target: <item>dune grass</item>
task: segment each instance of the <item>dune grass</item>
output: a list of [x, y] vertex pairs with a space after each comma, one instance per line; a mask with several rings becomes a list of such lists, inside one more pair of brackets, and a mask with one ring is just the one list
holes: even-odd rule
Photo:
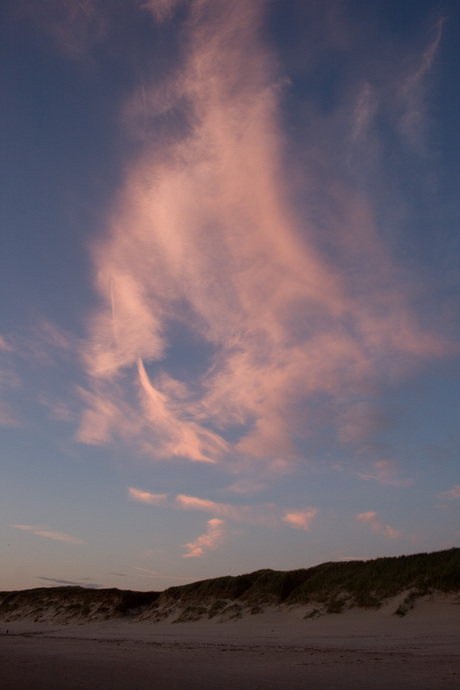
[[63, 586], [61, 587], [45, 587], [26, 590], [0, 593], [0, 618], [11, 620], [30, 617], [37, 621], [49, 618], [63, 620], [77, 618], [107, 619], [124, 617], [140, 611], [158, 599], [160, 592], [140, 592], [128, 590], [108, 589], [94, 589], [75, 586]]
[[412, 589], [422, 594], [432, 590], [445, 592], [460, 591], [460, 549], [453, 548], [445, 551], [404, 556], [380, 558], [367, 561], [329, 562], [311, 568], [286, 571], [260, 570], [249, 574], [216, 578], [167, 589], [161, 597], [180, 603], [220, 599], [240, 600], [252, 606], [274, 604], [302, 605], [314, 601], [332, 603], [349, 595], [357, 606], [368, 607], [378, 606], [382, 599], [392, 597], [405, 590]]

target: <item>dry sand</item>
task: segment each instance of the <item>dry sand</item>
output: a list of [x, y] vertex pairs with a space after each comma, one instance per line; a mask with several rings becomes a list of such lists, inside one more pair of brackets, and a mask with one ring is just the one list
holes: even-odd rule
[[105, 623], [60, 626], [32, 622], [0, 623], [0, 687], [4, 690], [72, 690], [78, 689], [183, 690], [243, 690], [274, 689], [353, 690], [366, 689], [431, 690], [460, 688], [460, 606], [440, 600], [423, 603], [403, 618], [398, 618], [388, 609], [370, 612], [354, 610], [338, 615], [332, 614], [304, 621], [302, 608], [284, 612], [267, 610], [262, 614], [220, 624], [212, 620], [175, 624], [168, 621], [154, 624], [109, 621]]

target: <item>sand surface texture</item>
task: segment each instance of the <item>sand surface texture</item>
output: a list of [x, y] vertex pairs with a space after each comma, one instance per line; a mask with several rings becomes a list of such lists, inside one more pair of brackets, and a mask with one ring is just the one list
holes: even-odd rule
[[80, 688], [112, 690], [177, 689], [225, 690], [262, 689], [354, 689], [391, 688], [421, 690], [460, 689], [460, 606], [441, 602], [431, 602], [400, 619], [386, 611], [352, 611], [339, 615], [330, 614], [314, 620], [304, 620], [301, 610], [283, 612], [267, 610], [262, 614], [220, 624], [206, 620], [172, 625], [169, 621], [154, 624], [125, 621], [62, 626], [24, 621], [0, 624], [0, 687], [5, 690], [63, 690]]

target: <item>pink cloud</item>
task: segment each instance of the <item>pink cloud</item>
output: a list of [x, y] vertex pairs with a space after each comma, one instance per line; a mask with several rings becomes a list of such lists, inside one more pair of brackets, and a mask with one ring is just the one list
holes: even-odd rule
[[388, 525], [386, 525], [379, 520], [375, 512], [370, 511], [365, 513], [357, 514], [356, 516], [356, 520], [361, 523], [365, 524], [369, 524], [373, 532], [380, 534], [390, 539], [396, 539], [402, 536], [402, 531], [393, 529]]
[[29, 532], [33, 534], [54, 540], [76, 545], [86, 544], [86, 542], [80, 539], [59, 531], [50, 530], [46, 527], [37, 525], [24, 525], [12, 524], [11, 527]]
[[245, 494], [249, 495], [254, 494], [266, 488], [266, 482], [261, 481], [256, 478], [245, 478], [243, 477], [238, 479], [229, 486], [228, 485], [227, 490], [236, 494]]
[[287, 513], [282, 519], [292, 527], [304, 530], [309, 531], [311, 526], [311, 522], [317, 513], [317, 508], [311, 508], [306, 511], [296, 512], [291, 512]]
[[14, 350], [13, 349], [12, 346], [8, 343], [4, 337], [0, 335], [0, 350], [7, 351], [9, 352]]
[[440, 494], [441, 497], [450, 498], [460, 498], [460, 484], [455, 486], [451, 489]]
[[162, 506], [168, 503], [168, 494], [153, 494], [149, 492], [143, 491], [130, 487], [129, 486], [128, 491], [129, 497], [133, 500], [153, 505]]
[[222, 520], [215, 518], [207, 521], [208, 528], [207, 532], [199, 537], [194, 541], [183, 545], [188, 549], [188, 553], [184, 554], [182, 558], [188, 558], [199, 557], [204, 555], [205, 550], [216, 548], [223, 540], [223, 532], [222, 525], [224, 524]]
[[376, 513], [371, 511], [367, 512], [356, 515], [356, 520], [363, 523], [368, 523], [373, 521], [376, 517]]

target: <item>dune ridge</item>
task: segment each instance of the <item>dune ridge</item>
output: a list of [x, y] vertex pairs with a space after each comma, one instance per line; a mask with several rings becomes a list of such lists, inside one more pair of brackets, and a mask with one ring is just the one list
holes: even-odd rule
[[328, 614], [339, 614], [355, 608], [376, 610], [385, 607], [398, 616], [405, 616], [413, 610], [419, 601], [441, 596], [453, 604], [460, 605], [460, 547], [448, 550], [404, 556], [379, 558], [367, 561], [330, 562], [309, 568], [287, 571], [261, 570], [237, 576], [225, 576], [169, 588], [162, 592], [141, 592], [115, 589], [94, 589], [75, 586], [49, 587], [0, 593], [0, 620], [7, 622], [27, 620], [65, 624], [80, 624], [119, 619], [131, 622], [160, 622], [183, 623], [205, 619], [221, 623], [241, 618], [247, 615], [261, 615], [267, 610], [296, 610], [305, 618], [313, 618]]

